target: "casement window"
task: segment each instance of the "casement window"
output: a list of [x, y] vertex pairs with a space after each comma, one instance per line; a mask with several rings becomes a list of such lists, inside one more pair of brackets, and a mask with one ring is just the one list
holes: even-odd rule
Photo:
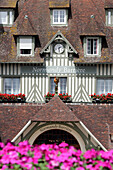
[[[67, 78], [65, 77], [61, 77], [60, 79], [59, 77], [58, 89], [58, 93], [63, 93], [61, 94], [66, 93], [67, 89]], [[55, 93], [55, 87], [54, 78], [52, 78], [54, 77], [50, 78], [50, 91], [51, 93]]]
[[100, 56], [101, 54], [101, 38], [97, 37], [85, 37], [84, 40], [84, 55], [87, 56]]
[[65, 9], [54, 9], [50, 12], [52, 12], [51, 16], [52, 14], [51, 18], [52, 22], [51, 20], [52, 24], [51, 22], [52, 25], [57, 25], [55, 26], [59, 25], [63, 26], [61, 25], [67, 25], [68, 13], [69, 12]]
[[112, 91], [113, 87], [113, 79], [97, 79], [96, 93], [96, 94], [100, 94], [98, 95], [102, 94], [113, 93], [113, 89]]
[[19, 94], [20, 92], [20, 79], [18, 78], [5, 78], [4, 81], [4, 93], [9, 94]]
[[14, 18], [14, 11], [9, 9], [7, 10], [3, 9], [5, 10], [1, 9], [0, 10], [0, 25], [8, 25], [6, 26], [10, 25], [9, 26], [13, 24]]
[[18, 39], [18, 46], [17, 51], [19, 56], [33, 56], [34, 54], [34, 37], [30, 36], [27, 36], [23, 37], [25, 36], [20, 36]]
[[106, 25], [109, 26], [113, 26], [113, 9], [106, 9]]

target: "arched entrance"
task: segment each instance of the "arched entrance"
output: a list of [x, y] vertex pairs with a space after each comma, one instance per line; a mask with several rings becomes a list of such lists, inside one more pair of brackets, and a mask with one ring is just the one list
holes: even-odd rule
[[36, 144], [44, 144], [42, 143], [49, 144], [55, 144], [53, 143], [60, 144], [62, 142], [68, 143], [68, 144], [73, 146], [77, 149], [80, 149], [79, 143], [78, 142], [75, 138], [74, 136], [67, 132], [63, 130], [55, 129], [51, 129], [53, 130], [49, 130], [44, 132], [38, 136], [35, 140], [33, 144], [35, 145]]

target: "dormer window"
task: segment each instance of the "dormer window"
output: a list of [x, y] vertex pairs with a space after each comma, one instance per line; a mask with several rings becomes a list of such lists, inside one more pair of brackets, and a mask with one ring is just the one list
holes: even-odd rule
[[13, 24], [14, 18], [14, 14], [13, 10], [7, 9], [0, 9], [0, 25], [4, 25], [2, 26], [6, 25], [4, 26], [9, 26]]
[[90, 54], [94, 55], [98, 55], [98, 40], [99, 42], [98, 38], [87, 38], [87, 50], [86, 48], [87, 52], [87, 55], [92, 55]]
[[67, 23], [68, 15], [68, 11], [65, 9], [54, 9], [53, 8], [52, 13], [51, 19], [52, 25], [58, 26], [61, 25], [59, 26], [64, 26], [65, 25], [66, 27]]
[[66, 24], [66, 10], [53, 10], [53, 24]]
[[109, 26], [113, 26], [113, 9], [106, 9], [106, 25]]
[[30, 36], [20, 36], [18, 39], [18, 49], [17, 49], [19, 57], [20, 56], [33, 56], [34, 54], [34, 37]]
[[84, 52], [85, 56], [88, 56], [86, 57], [90, 56], [94, 57], [95, 56], [100, 56], [101, 54], [101, 38], [99, 37], [84, 37]]

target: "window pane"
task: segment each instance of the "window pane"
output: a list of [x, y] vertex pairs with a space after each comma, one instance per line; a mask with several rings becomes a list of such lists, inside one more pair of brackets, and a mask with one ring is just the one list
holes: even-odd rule
[[13, 86], [12, 89], [13, 87], [12, 92], [14, 94], [19, 94], [19, 90], [20, 84], [19, 78], [12, 79], [13, 81]]
[[13, 12], [11, 10], [9, 13], [9, 24], [13, 24]]
[[18, 94], [19, 92], [20, 86], [20, 82], [19, 78], [5, 78], [4, 81], [4, 93], [11, 94]]
[[67, 78], [60, 78], [60, 93], [63, 93], [61, 94], [66, 93], [66, 86]]
[[97, 94], [101, 94], [104, 93], [104, 80], [100, 79], [98, 79], [97, 82]]
[[50, 93], [54, 94], [55, 92], [55, 87], [54, 78], [51, 78], [50, 81]]
[[4, 81], [4, 93], [11, 94], [11, 78], [6, 78]]
[[108, 93], [112, 93], [112, 84], [113, 80], [109, 79], [98, 79], [97, 82], [97, 94], [103, 94], [101, 93], [107, 94]]
[[20, 52], [20, 54], [31, 54], [31, 49], [21, 49]]
[[93, 54], [97, 54], [97, 39], [94, 39], [93, 42], [94, 43], [93, 47], [94, 49], [93, 50]]
[[87, 39], [87, 54], [91, 54], [91, 39]]
[[60, 10], [60, 22], [64, 22], [65, 14], [64, 10]]
[[53, 12], [53, 20], [54, 22], [58, 22], [58, 12], [59, 11], [55, 10]]
[[8, 12], [6, 11], [0, 11], [0, 24], [8, 24]]
[[111, 24], [111, 11], [108, 11], [108, 24]]
[[106, 80], [105, 81], [105, 94], [110, 93], [112, 93], [112, 80], [108, 80], [110, 79]]

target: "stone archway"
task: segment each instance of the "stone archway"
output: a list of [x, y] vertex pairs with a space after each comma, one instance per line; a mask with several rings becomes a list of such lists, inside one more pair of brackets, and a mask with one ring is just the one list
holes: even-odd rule
[[78, 142], [74, 137], [74, 136], [67, 132], [63, 130], [55, 129], [51, 129], [53, 130], [49, 130], [44, 132], [37, 137], [34, 142], [33, 145], [38, 144], [39, 144], [39, 145], [44, 143], [47, 144], [55, 144], [53, 143], [59, 144], [63, 142], [68, 143], [68, 144], [73, 146], [77, 149], [80, 149], [80, 146]]
[[60, 129], [58, 130], [62, 130], [69, 133], [69, 134], [73, 136], [79, 145], [80, 148], [82, 152], [85, 152], [86, 151], [85, 146], [84, 140], [82, 139], [81, 135], [72, 128], [68, 126], [61, 124], [55, 123], [57, 124], [51, 124], [43, 126], [35, 131], [30, 137], [29, 140], [28, 140], [31, 145], [32, 145], [36, 142], [34, 141], [37, 140], [39, 136], [45, 132], [47, 132], [47, 131], [56, 129], [56, 130]]

